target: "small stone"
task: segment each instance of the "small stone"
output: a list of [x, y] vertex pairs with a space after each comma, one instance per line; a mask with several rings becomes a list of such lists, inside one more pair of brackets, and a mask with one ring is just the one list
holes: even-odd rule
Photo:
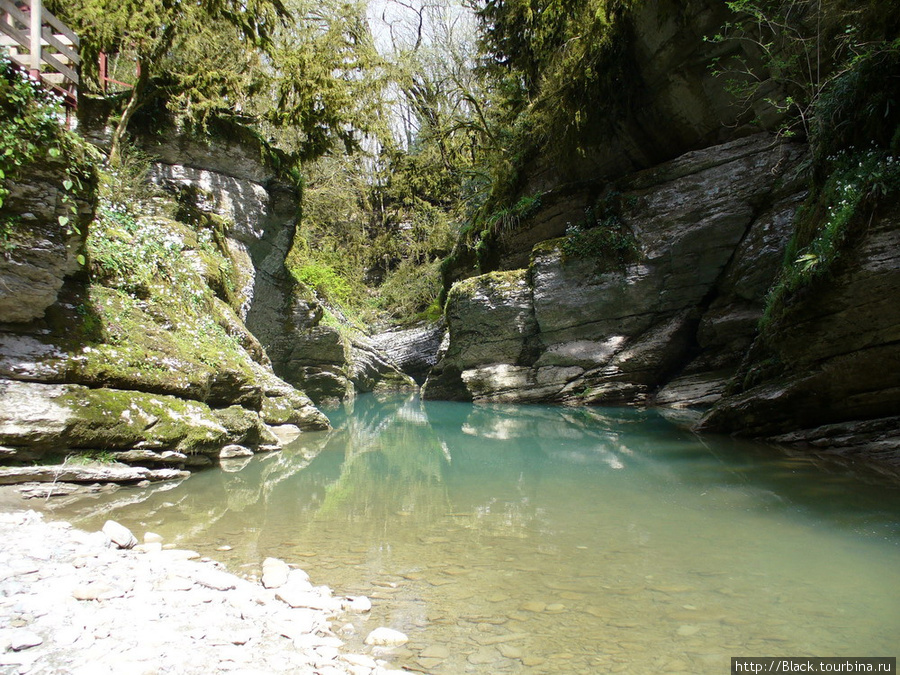
[[289, 587], [281, 587], [276, 593], [276, 598], [284, 602], [293, 608], [307, 608], [328, 611], [333, 611], [339, 609], [340, 605], [338, 601], [332, 598], [323, 596], [316, 592], [312, 591], [296, 589]]
[[474, 665], [483, 665], [493, 663], [501, 659], [501, 654], [497, 649], [489, 647], [484, 647], [473, 653], [467, 657], [468, 662]]
[[82, 601], [90, 601], [103, 599], [113, 592], [113, 589], [109, 586], [99, 582], [96, 582], [78, 586], [73, 590], [72, 594], [75, 599]]
[[419, 657], [416, 661], [419, 665], [427, 671], [433, 670], [442, 664], [442, 659], [423, 657]]
[[309, 576], [303, 569], [291, 569], [288, 578], [288, 584], [297, 587], [312, 587]]
[[43, 639], [35, 633], [25, 630], [15, 630], [8, 636], [10, 649], [17, 652], [41, 645], [43, 643]]
[[224, 446], [220, 451], [219, 456], [220, 459], [228, 459], [248, 457], [252, 457], [254, 453], [248, 448], [244, 446], [233, 444]]
[[352, 665], [366, 667], [370, 669], [374, 669], [378, 667], [377, 661], [371, 657], [365, 655], [355, 654], [346, 654], [342, 656], [343, 660]]
[[528, 656], [521, 659], [524, 666], [530, 667], [534, 667], [542, 665], [545, 663], [545, 659], [540, 657]]
[[237, 579], [233, 575], [216, 570], [206, 570], [199, 574], [195, 578], [196, 583], [200, 585], [213, 590], [224, 591], [231, 590], [236, 588]]
[[681, 625], [677, 630], [677, 634], [684, 637], [691, 636], [700, 631], [700, 627], [695, 625]]
[[357, 596], [353, 597], [348, 597], [343, 600], [341, 604], [343, 610], [362, 613], [369, 612], [372, 608], [371, 600], [365, 596]]
[[519, 648], [508, 644], [502, 643], [498, 645], [499, 652], [506, 658], [513, 659], [520, 659], [522, 656], [522, 652]]
[[181, 560], [191, 560], [198, 559], [201, 557], [199, 553], [195, 551], [182, 549], [166, 549], [164, 545], [162, 553], [161, 554], [174, 561]]
[[286, 583], [291, 570], [287, 564], [279, 559], [270, 557], [265, 559], [262, 565], [262, 585], [266, 588], [279, 588]]
[[82, 635], [83, 629], [69, 626], [59, 629], [54, 635], [54, 643], [65, 647], [70, 646], [76, 642]]
[[537, 613], [545, 611], [547, 609], [547, 605], [545, 603], [536, 601], [525, 602], [521, 607], [522, 610]]
[[188, 591], [192, 589], [194, 585], [193, 580], [178, 576], [172, 576], [164, 580], [159, 584], [158, 589], [163, 592], [178, 591]]
[[128, 549], [132, 548], [138, 543], [137, 539], [129, 529], [122, 525], [112, 520], [107, 520], [101, 531], [120, 549]]
[[143, 544], [163, 543], [163, 537], [156, 533], [150, 532], [146, 532], [143, 537]]
[[369, 633], [365, 640], [365, 644], [377, 646], [396, 646], [408, 643], [408, 636], [401, 632], [387, 627], [379, 627]]
[[423, 650], [420, 654], [420, 656], [426, 658], [440, 659], [442, 660], [450, 657], [450, 649], [443, 645], [432, 645]]
[[150, 543], [138, 544], [131, 549], [137, 552], [148, 553], [153, 553], [162, 551], [162, 542], [154, 542]]
[[289, 616], [289, 620], [281, 623], [277, 625], [277, 631], [285, 637], [294, 640], [315, 632], [319, 626], [320, 622], [319, 616], [314, 610], [302, 609], [295, 609]]

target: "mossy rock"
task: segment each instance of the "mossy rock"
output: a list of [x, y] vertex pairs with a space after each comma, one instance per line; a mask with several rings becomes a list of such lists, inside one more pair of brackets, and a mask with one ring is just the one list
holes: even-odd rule
[[299, 392], [294, 391], [284, 395], [267, 396], [263, 398], [260, 416], [267, 425], [274, 425], [293, 424], [304, 430], [324, 430], [330, 428], [328, 420], [313, 404], [311, 400]]
[[258, 414], [252, 411], [237, 405], [234, 405], [223, 409], [218, 409], [211, 411], [217, 420], [227, 431], [229, 444], [236, 444], [254, 446], [258, 445], [265, 436], [267, 442], [271, 440]]
[[218, 419], [211, 409], [204, 404], [175, 397], [104, 388], [94, 389], [68, 385], [68, 390], [56, 400], [57, 404], [68, 409], [70, 415], [64, 439], [68, 447], [113, 450], [137, 448], [174, 451], [186, 454], [214, 454], [234, 436]]

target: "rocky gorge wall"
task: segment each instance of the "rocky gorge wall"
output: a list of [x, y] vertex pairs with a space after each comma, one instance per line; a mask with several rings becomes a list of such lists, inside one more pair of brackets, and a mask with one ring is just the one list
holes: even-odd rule
[[900, 209], [892, 204], [875, 213], [856, 243], [843, 255], [834, 274], [805, 291], [769, 331], [755, 343], [739, 376], [732, 382], [728, 394], [718, 401], [700, 423], [699, 430], [707, 432], [734, 432], [817, 448], [836, 448], [897, 464], [900, 460], [900, 334]]
[[792, 216], [804, 190], [798, 169], [803, 147], [782, 143], [763, 133], [691, 153], [620, 180], [623, 224], [634, 234], [635, 261], [610, 267], [600, 251], [581, 253], [566, 246], [577, 234], [550, 239], [534, 246], [527, 267], [474, 277], [456, 284], [449, 294], [446, 311], [450, 343], [425, 385], [426, 397], [494, 401], [548, 401], [564, 403], [609, 404], [663, 402], [671, 406], [710, 403], [721, 391], [749, 345], [769, 287], [779, 267]]
[[449, 293], [446, 309], [448, 337], [422, 394], [435, 399], [600, 405], [647, 404], [708, 410], [698, 427], [699, 431], [740, 434], [824, 449], [835, 448], [895, 462], [900, 454], [900, 379], [900, 309], [896, 303], [900, 282], [900, 224], [896, 208], [880, 208], [829, 278], [805, 290], [764, 341], [757, 332], [769, 292], [780, 270], [796, 212], [805, 197], [804, 146], [780, 141], [764, 132], [696, 151], [618, 180], [621, 226], [634, 235], [632, 259], [617, 263], [572, 244], [584, 233], [557, 223], [562, 209], [590, 203], [597, 191], [568, 192], [569, 207], [553, 201], [530, 220], [528, 227], [546, 230], [548, 221], [569, 234], [534, 244], [526, 267], [492, 272], [457, 282]]
[[[96, 194], [85, 196], [79, 210], [84, 214], [76, 239], [62, 231], [52, 209], [33, 208], [29, 194], [50, 194], [44, 169], [20, 176], [12, 192], [26, 197], [7, 202], [7, 209], [19, 210], [23, 224], [16, 250], [0, 262], [5, 280], [16, 274], [32, 292], [18, 292], [16, 283], [5, 284], [0, 295], [0, 462], [25, 463], [82, 454], [150, 467], [201, 467], [237, 455], [274, 449], [303, 429], [326, 429], [329, 422], [303, 393], [275, 375], [264, 348], [243, 322], [254, 305], [279, 292], [275, 280], [290, 241], [297, 203], [296, 194], [276, 182], [260, 157], [233, 146], [207, 149], [201, 159], [219, 162], [211, 168], [165, 163], [172, 156], [160, 151], [150, 170], [151, 179], [170, 193], [141, 201], [143, 212], [133, 214], [113, 196], [98, 205]], [[186, 199], [179, 189], [188, 191], [193, 209], [185, 216]], [[190, 148], [182, 147], [188, 158], [200, 165]]]
[[360, 331], [352, 328], [351, 322], [339, 316], [329, 324], [323, 321], [327, 311], [311, 290], [294, 280], [285, 263], [292, 245], [300, 210], [300, 195], [296, 187], [267, 171], [257, 143], [218, 138], [208, 144], [180, 136], [162, 139], [150, 137], [143, 139], [142, 148], [154, 158], [150, 179], [188, 202], [191, 209], [220, 217], [225, 223], [224, 236], [237, 276], [238, 314], [265, 350], [275, 372], [286, 381], [304, 391], [317, 404], [335, 404], [358, 393], [382, 389], [391, 390], [416, 388], [412, 379], [403, 372]]

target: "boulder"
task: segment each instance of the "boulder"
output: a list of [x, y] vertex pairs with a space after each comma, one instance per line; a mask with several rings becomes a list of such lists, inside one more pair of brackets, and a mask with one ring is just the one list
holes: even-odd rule
[[365, 644], [372, 646], [384, 646], [388, 647], [399, 646], [407, 643], [409, 639], [407, 635], [397, 630], [385, 627], [378, 627], [370, 632], [365, 639]]
[[107, 520], [102, 529], [103, 534], [107, 536], [111, 542], [121, 549], [131, 549], [139, 542], [132, 532], [126, 527], [112, 520]]
[[291, 570], [287, 564], [279, 559], [270, 557], [265, 559], [262, 565], [262, 585], [266, 588], [279, 588], [286, 584]]

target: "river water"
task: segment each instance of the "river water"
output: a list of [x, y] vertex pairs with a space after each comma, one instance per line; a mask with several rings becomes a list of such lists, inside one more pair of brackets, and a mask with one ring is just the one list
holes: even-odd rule
[[900, 642], [900, 491], [895, 486], [757, 444], [694, 436], [654, 410], [493, 406], [368, 396], [331, 415], [335, 431], [304, 434], [281, 453], [253, 458], [242, 470], [201, 472], [174, 488], [135, 489], [70, 503], [58, 502], [53, 514], [85, 528], [98, 528], [108, 518], [224, 561], [233, 571], [256, 574], [264, 557], [275, 556], [305, 568], [315, 583], [330, 585], [337, 593], [369, 595], [375, 605], [370, 615], [347, 617], [357, 632], [346, 639], [356, 649], [369, 630], [384, 624], [409, 634], [410, 643], [394, 653], [392, 664], [430, 673], [726, 673], [732, 656], [895, 656]]

